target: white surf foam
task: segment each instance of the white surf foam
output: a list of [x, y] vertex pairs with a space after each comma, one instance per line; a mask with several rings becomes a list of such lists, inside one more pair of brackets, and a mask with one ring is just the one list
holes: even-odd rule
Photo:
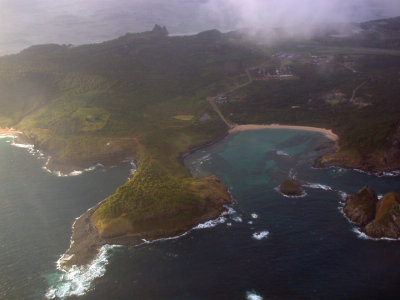
[[58, 177], [69, 177], [82, 175], [83, 173], [88, 172], [94, 171], [95, 169], [105, 167], [100, 163], [98, 163], [90, 167], [80, 170], [74, 170], [68, 173], [64, 173], [60, 171], [49, 170], [51, 169], [47, 168], [51, 158], [50, 155], [47, 159], [46, 163], [42, 166], [42, 169], [49, 173]]
[[287, 198], [303, 198], [307, 196], [308, 195], [306, 191], [302, 190], [302, 194], [298, 195], [294, 195], [294, 196], [287, 195], [281, 192], [279, 188], [279, 186], [275, 188], [276, 191], [284, 197]]
[[208, 222], [201, 223], [194, 227], [193, 230], [204, 229], [216, 227], [217, 225], [225, 223], [227, 220], [227, 216], [233, 215], [237, 213], [236, 212], [233, 208], [229, 206], [225, 206], [225, 207], [227, 210], [225, 211], [217, 218], [216, 219], [207, 221]]
[[58, 274], [58, 278], [47, 291], [45, 296], [49, 299], [62, 298], [73, 296], [82, 296], [90, 290], [93, 280], [103, 276], [106, 270], [106, 266], [108, 263], [109, 250], [116, 246], [105, 245], [101, 247], [99, 252], [95, 259], [90, 264], [79, 267], [73, 266], [69, 271]]
[[253, 291], [250, 291], [246, 292], [246, 299], [249, 300], [263, 300], [263, 297], [257, 294]]
[[278, 151], [277, 149], [276, 154], [280, 156], [285, 156], [289, 157], [290, 155], [287, 153], [283, 151], [279, 150]]
[[[60, 171], [54, 171], [49, 169], [48, 167], [49, 161], [50, 163], [51, 156], [47, 156], [47, 160], [43, 152], [35, 148], [36, 147], [32, 144], [28, 144], [16, 143], [15, 141], [16, 135], [12, 135], [9, 134], [5, 135], [0, 135], [0, 138], [12, 138], [13, 140], [11, 143], [11, 145], [18, 148], [22, 148], [27, 150], [29, 154], [33, 155], [39, 159], [46, 159], [46, 161], [42, 167], [43, 170], [58, 177], [62, 177], [77, 176], [81, 175], [85, 172], [89, 172], [94, 170], [98, 168], [105, 167], [100, 163], [98, 163], [94, 165], [84, 169], [80, 170], [74, 170], [68, 173], [64, 173]], [[136, 168], [135, 164], [133, 168]], [[134, 171], [130, 171], [133, 172], [134, 174]]]
[[353, 169], [354, 171], [365, 174], [373, 176], [384, 177], [395, 177], [400, 176], [400, 170], [392, 171], [388, 172], [376, 173], [367, 172], [359, 169]]
[[306, 183], [302, 185], [303, 187], [315, 189], [320, 189], [328, 191], [332, 191], [332, 188], [330, 186], [317, 183]]
[[258, 217], [258, 215], [256, 213], [252, 213], [251, 215], [253, 219], [257, 219]]
[[244, 222], [243, 221], [243, 220], [240, 216], [236, 215], [238, 216], [235, 216], [231, 219], [234, 221], [238, 223]]
[[258, 231], [260, 232], [256, 232], [252, 234], [252, 237], [257, 240], [261, 240], [265, 238], [269, 235], [269, 231]]
[[[98, 255], [90, 264], [81, 267], [73, 266], [69, 271], [62, 270], [60, 262], [71, 259], [71, 256], [63, 254], [57, 262], [57, 268], [64, 273], [60, 274], [57, 274], [57, 278], [55, 282], [51, 284], [50, 288], [46, 291], [46, 298], [50, 299], [61, 298], [72, 296], [81, 296], [87, 293], [91, 289], [93, 280], [103, 276], [106, 270], [106, 267], [108, 263], [109, 250], [116, 247], [122, 247], [118, 245], [105, 245], [100, 248]], [[226, 206], [227, 210], [222, 213], [218, 218], [200, 224], [188, 231], [180, 235], [166, 238], [157, 239], [150, 241], [142, 238], [143, 243], [148, 244], [157, 242], [177, 239], [186, 235], [193, 230], [196, 230], [214, 227], [218, 225], [226, 222], [228, 215], [236, 214], [236, 211], [231, 207]], [[75, 226], [75, 221], [73, 227]]]
[[357, 234], [358, 238], [366, 240], [379, 241], [400, 241], [400, 237], [399, 239], [395, 239], [386, 237], [380, 238], [374, 238], [370, 237], [366, 234], [360, 231], [361, 230], [357, 227], [353, 227], [355, 228], [352, 228], [352, 231]]
[[210, 228], [216, 227], [217, 225], [222, 224], [226, 222], [226, 218], [222, 216], [221, 216], [216, 219], [207, 221], [207, 222], [199, 224], [197, 226], [193, 228], [194, 230]]
[[396, 177], [400, 175], [400, 171], [392, 171], [390, 172], [383, 172], [382, 176], [385, 177]]
[[129, 161], [129, 162], [131, 166], [130, 173], [129, 172], [130, 176], [131, 178], [135, 173], [137, 169], [137, 167], [134, 161], [132, 160]]
[[177, 239], [184, 236], [188, 234], [193, 230], [197, 230], [211, 228], [216, 227], [217, 225], [225, 223], [227, 221], [227, 217], [225, 216], [231, 215], [236, 213], [236, 211], [231, 207], [226, 206], [227, 210], [222, 213], [219, 217], [213, 220], [210, 220], [206, 222], [202, 223], [199, 224], [188, 231], [183, 233], [183, 234], [176, 236], [165, 238], [156, 239], [151, 241], [144, 239], [141, 240], [146, 244], [148, 244], [163, 241], [172, 240]]
[[[370, 237], [366, 234], [364, 232], [360, 231], [360, 228], [345, 215], [344, 211], [344, 207], [346, 203], [346, 200], [349, 195], [346, 193], [342, 191], [338, 191], [339, 194], [341, 198], [338, 209], [340, 212], [349, 223], [353, 225], [352, 232], [356, 233], [357, 237], [361, 239], [367, 240], [378, 241], [400, 241], [400, 237], [399, 239], [388, 238], [386, 237], [380, 238], [374, 238]], [[378, 195], [378, 199], [381, 199], [379, 198], [383, 196], [382, 195]]]
[[207, 155], [201, 157], [191, 162], [193, 163], [190, 164], [195, 165], [201, 165], [205, 163], [207, 161], [211, 160], [211, 154], [207, 154]]
[[17, 136], [18, 135], [10, 134], [0, 134], [0, 139], [11, 138], [11, 139], [15, 139]]

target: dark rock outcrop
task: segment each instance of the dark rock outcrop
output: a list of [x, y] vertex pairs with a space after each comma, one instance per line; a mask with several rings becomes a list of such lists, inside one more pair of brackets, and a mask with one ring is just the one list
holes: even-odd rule
[[360, 230], [372, 238], [385, 238], [400, 239], [400, 195], [393, 192], [387, 194], [378, 200], [376, 194], [370, 186], [367, 185], [357, 193], [348, 197], [347, 202], [343, 210], [347, 218], [351, 221], [361, 226]]
[[290, 179], [286, 179], [279, 187], [279, 191], [285, 195], [290, 196], [299, 196], [303, 194], [303, 191], [300, 186], [299, 182], [295, 181], [297, 180]]
[[376, 193], [373, 190], [369, 185], [367, 185], [357, 193], [348, 197], [345, 205], [343, 211], [347, 218], [358, 225], [366, 225], [374, 219], [376, 211], [376, 205], [378, 201]]
[[371, 237], [378, 238], [386, 237], [396, 239], [400, 238], [400, 195], [392, 192], [387, 194], [378, 201], [377, 206], [375, 219], [361, 230], [366, 234]]
[[161, 26], [157, 24], [153, 27], [152, 33], [157, 34], [161, 36], [167, 36], [169, 33], [166, 27], [165, 26]]

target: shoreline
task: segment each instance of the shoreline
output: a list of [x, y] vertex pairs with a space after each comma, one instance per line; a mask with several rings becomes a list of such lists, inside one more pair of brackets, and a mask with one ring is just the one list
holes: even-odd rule
[[273, 123], [275, 124], [252, 124], [236, 125], [227, 132], [232, 133], [234, 133], [253, 130], [276, 129], [283, 129], [294, 130], [314, 132], [318, 132], [324, 134], [327, 138], [336, 142], [336, 144], [339, 140], [339, 136], [336, 134], [330, 129], [308, 126], [286, 125], [277, 124]]
[[[91, 220], [93, 214], [96, 210], [106, 199], [104, 199], [77, 218], [73, 224], [70, 247], [61, 257], [58, 262], [58, 266], [60, 270], [66, 271], [74, 265], [87, 265], [94, 259], [101, 246], [106, 244], [127, 246], [134, 247], [154, 241], [179, 237], [189, 232], [202, 223], [214, 220], [224, 214], [225, 208], [217, 213], [211, 212], [193, 221], [191, 225], [184, 228], [178, 228], [172, 232], [158, 232], [143, 234], [130, 234], [106, 239], [100, 237]], [[212, 145], [220, 141], [233, 133], [252, 130], [271, 129], [288, 129], [318, 132], [322, 133], [330, 139], [337, 143], [339, 137], [330, 130], [321, 128], [302, 126], [281, 125], [277, 124], [263, 125], [247, 124], [249, 125], [238, 125], [212, 140], [200, 145], [195, 145], [180, 155], [179, 160], [184, 166], [184, 159], [196, 151]], [[233, 204], [233, 200], [230, 196], [230, 203], [225, 204]]]
[[12, 145], [19, 148], [26, 148], [30, 154], [42, 158], [46, 160], [42, 167], [43, 170], [58, 177], [69, 177], [78, 176], [84, 173], [92, 171], [98, 168], [101, 168], [105, 170], [119, 165], [126, 162], [132, 164], [132, 170], [135, 170], [137, 167], [135, 158], [129, 155], [127, 156], [122, 156], [115, 159], [106, 159], [99, 161], [89, 161], [78, 163], [74, 163], [70, 162], [66, 163], [60, 163], [54, 159], [51, 153], [43, 149], [39, 149], [34, 143], [34, 141], [26, 136], [22, 131], [12, 128], [0, 128], [0, 138], [8, 137], [13, 139]]
[[178, 238], [189, 233], [201, 224], [216, 220], [229, 214], [230, 209], [228, 205], [235, 204], [231, 196], [229, 203], [225, 203], [220, 209], [211, 211], [200, 217], [193, 220], [192, 224], [167, 232], [161, 231], [144, 233], [130, 234], [109, 238], [102, 238], [98, 233], [92, 221], [92, 215], [101, 204], [105, 202], [108, 198], [104, 199], [89, 209], [80, 216], [76, 218], [72, 226], [72, 233], [69, 248], [61, 256], [57, 262], [57, 267], [60, 271], [67, 272], [74, 266], [81, 266], [90, 265], [97, 255], [102, 246], [107, 245], [125, 246], [130, 247], [135, 247], [154, 242]]
[[23, 132], [19, 130], [15, 129], [11, 127], [12, 128], [5, 127], [7, 128], [1, 128], [0, 126], [0, 135], [18, 135], [23, 134]]

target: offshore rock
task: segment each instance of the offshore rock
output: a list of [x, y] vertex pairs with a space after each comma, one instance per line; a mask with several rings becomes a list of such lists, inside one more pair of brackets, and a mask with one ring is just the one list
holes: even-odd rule
[[396, 193], [392, 192], [387, 194], [378, 201], [377, 206], [376, 212], [375, 219], [365, 227], [362, 231], [371, 237], [376, 238], [381, 238], [383, 237], [395, 239], [400, 239], [400, 195]]
[[290, 179], [286, 179], [279, 187], [279, 191], [283, 194], [289, 196], [299, 196], [303, 194], [303, 191], [300, 186], [299, 182], [295, 181], [297, 180]]
[[378, 201], [377, 196], [374, 190], [368, 185], [367, 185], [357, 193], [348, 197], [345, 205], [343, 211], [347, 218], [358, 225], [365, 225], [372, 221], [375, 217], [376, 209], [376, 205]]

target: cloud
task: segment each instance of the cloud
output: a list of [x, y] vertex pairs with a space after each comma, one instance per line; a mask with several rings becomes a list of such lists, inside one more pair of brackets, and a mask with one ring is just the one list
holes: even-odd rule
[[137, 32], [151, 29], [155, 23], [166, 25], [170, 33], [192, 33], [214, 28], [228, 30], [244, 27], [259, 27], [266, 28], [285, 27], [297, 34], [308, 34], [320, 26], [329, 22], [357, 21], [381, 17], [400, 15], [400, 0], [0, 0], [0, 54], [15, 52], [33, 44], [44, 43], [64, 43], [79, 44], [97, 42], [113, 38], [128, 32]]
[[284, 28], [287, 33], [304, 35], [308, 35], [326, 25], [367, 20], [382, 17], [395, 16], [400, 15], [400, 0], [354, 0], [350, 1], [346, 0], [249, 0], [245, 1], [241, 0], [208, 0], [206, 5], [215, 18], [222, 20], [227, 20], [234, 23], [236, 28], [262, 28], [266, 30], [276, 28]]

